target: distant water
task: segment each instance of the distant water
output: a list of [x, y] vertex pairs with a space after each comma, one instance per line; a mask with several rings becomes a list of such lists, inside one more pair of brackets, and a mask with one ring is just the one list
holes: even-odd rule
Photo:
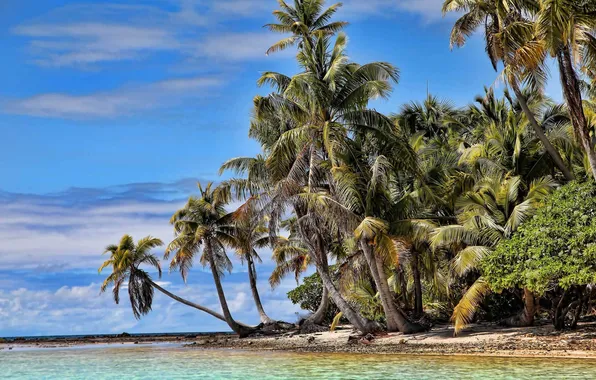
[[5, 351], [0, 351], [0, 378], [5, 379], [254, 379], [262, 380], [293, 379], [478, 379], [486, 380], [499, 379], [594, 379], [596, 375], [596, 361], [586, 360], [546, 359], [520, 359], [473, 357], [444, 357], [330, 354], [304, 354], [269, 352], [252, 352], [225, 350], [205, 350], [168, 346], [139, 346], [131, 347], [113, 346], [115, 347]]

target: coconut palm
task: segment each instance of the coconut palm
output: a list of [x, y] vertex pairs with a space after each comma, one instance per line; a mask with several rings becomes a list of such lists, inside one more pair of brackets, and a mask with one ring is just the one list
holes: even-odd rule
[[186, 205], [175, 213], [170, 220], [174, 227], [176, 237], [168, 246], [163, 257], [167, 259], [173, 254], [170, 269], [179, 271], [185, 281], [189, 270], [192, 266], [196, 255], [200, 254], [199, 260], [202, 265], [210, 268], [225, 320], [231, 329], [242, 337], [246, 336], [255, 331], [255, 329], [239, 323], [232, 317], [221, 282], [221, 278], [226, 270], [231, 272], [232, 264], [226, 253], [226, 245], [234, 242], [234, 237], [229, 234], [228, 224], [229, 220], [225, 207], [229, 199], [225, 192], [213, 187], [211, 182], [204, 189], [199, 182], [200, 197], [190, 197]]
[[262, 323], [267, 325], [277, 322], [269, 317], [265, 311], [261, 301], [257, 285], [257, 274], [255, 262], [262, 262], [256, 249], [268, 247], [275, 244], [275, 240], [270, 238], [268, 229], [256, 209], [256, 205], [250, 199], [231, 214], [229, 224], [219, 227], [234, 239], [229, 242], [229, 246], [234, 249], [237, 255], [242, 263], [246, 262], [248, 270], [249, 282], [254, 301]]
[[[391, 133], [393, 126], [391, 120], [376, 111], [367, 109], [366, 105], [370, 99], [387, 96], [392, 87], [390, 82], [398, 79], [397, 70], [387, 63], [373, 63], [362, 66], [347, 62], [345, 55], [346, 37], [341, 33], [333, 44], [329, 36], [319, 36], [315, 39], [313, 48], [300, 50], [298, 60], [305, 71], [291, 78], [279, 73], [265, 72], [258, 84], [271, 84], [278, 90], [265, 98], [259, 98], [256, 104], [255, 117], [259, 122], [259, 133], [270, 137], [276, 133], [267, 131], [263, 126], [276, 127], [275, 123], [261, 121], [273, 118], [276, 120], [291, 120], [290, 124], [282, 123], [281, 127], [292, 126], [281, 134], [269, 149], [267, 162], [272, 180], [275, 184], [275, 197], [280, 203], [291, 204], [298, 218], [300, 234], [304, 243], [315, 252], [314, 257], [323, 282], [336, 304], [347, 318], [357, 327], [370, 329], [374, 326], [365, 321], [354, 311], [337, 290], [326, 269], [329, 241], [323, 235], [336, 236], [332, 230], [339, 226], [325, 227], [324, 209], [317, 209], [314, 204], [333, 203], [333, 186], [328, 167], [337, 163], [335, 154], [347, 148], [346, 141], [350, 132], [361, 136], [365, 134], [373, 135], [382, 146], [392, 146], [403, 151], [408, 144]], [[406, 148], [403, 163], [411, 165], [413, 154]]]
[[558, 65], [564, 97], [569, 110], [570, 117], [577, 137], [582, 148], [587, 157], [592, 176], [596, 179], [596, 153], [594, 149], [594, 142], [590, 135], [590, 130], [583, 106], [581, 84], [577, 67], [582, 66], [588, 71], [592, 71], [596, 62], [596, 39], [593, 34], [596, 27], [596, 8], [587, 1], [563, 0], [539, 0], [540, 9], [536, 21], [538, 38], [543, 42], [550, 55], [556, 58]]
[[313, 46], [312, 42], [316, 36], [321, 34], [330, 35], [342, 30], [347, 24], [347, 22], [339, 21], [330, 22], [333, 15], [341, 8], [342, 4], [338, 3], [332, 5], [324, 10], [324, 0], [294, 0], [293, 7], [289, 5], [283, 0], [277, 0], [281, 9], [273, 11], [273, 15], [278, 19], [278, 23], [264, 25], [270, 30], [274, 32], [287, 34], [291, 32], [292, 36], [282, 39], [267, 50], [267, 54], [278, 51], [283, 50], [296, 45], [301, 49], [306, 45]]
[[542, 44], [535, 39], [533, 22], [523, 17], [529, 13], [536, 13], [539, 7], [536, 0], [445, 0], [443, 7], [443, 13], [458, 12], [464, 14], [455, 22], [451, 35], [451, 46], [462, 47], [466, 41], [479, 27], [483, 26], [487, 52], [493, 66], [497, 71], [499, 61], [505, 65], [504, 78], [513, 90], [521, 106], [526, 117], [546, 150], [556, 166], [563, 174], [567, 180], [574, 180], [574, 174], [565, 164], [560, 154], [548, 139], [529, 106], [520, 86], [525, 82], [538, 92], [546, 77], [546, 73], [540, 64], [545, 54], [540, 48]]
[[129, 235], [124, 235], [118, 245], [108, 245], [104, 253], [110, 253], [110, 258], [103, 263], [99, 269], [100, 274], [106, 267], [112, 267], [112, 272], [101, 285], [101, 292], [105, 292], [110, 283], [114, 285], [113, 292], [114, 301], [118, 304], [120, 299], [120, 290], [123, 285], [127, 286], [131, 305], [134, 315], [137, 319], [146, 314], [150, 311], [153, 303], [154, 289], [158, 290], [169, 297], [179, 302], [207, 313], [221, 320], [226, 321], [222, 315], [208, 308], [191, 302], [175, 295], [154, 282], [148, 272], [139, 267], [143, 265], [147, 265], [156, 269], [161, 278], [161, 269], [159, 259], [154, 255], [150, 253], [151, 249], [164, 245], [161, 240], [148, 236], [140, 240], [135, 244], [133, 238]]

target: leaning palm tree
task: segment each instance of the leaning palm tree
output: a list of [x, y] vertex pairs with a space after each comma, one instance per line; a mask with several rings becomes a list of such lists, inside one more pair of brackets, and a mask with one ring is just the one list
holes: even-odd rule
[[176, 237], [167, 247], [164, 257], [168, 259], [171, 253], [174, 255], [169, 269], [179, 271], [185, 281], [196, 256], [200, 254], [199, 260], [204, 267], [209, 265], [225, 320], [231, 329], [242, 337], [247, 336], [256, 330], [238, 322], [233, 318], [228, 305], [221, 281], [225, 271], [231, 272], [232, 264], [226, 253], [226, 245], [234, 241], [233, 237], [225, 227], [227, 222], [225, 206], [228, 200], [224, 192], [217, 189], [212, 189], [212, 182], [204, 188], [199, 184], [200, 197], [190, 197], [186, 205], [175, 213], [170, 220], [174, 227]]
[[152, 308], [154, 288], [171, 298], [179, 302], [207, 313], [221, 320], [226, 321], [222, 315], [208, 308], [191, 302], [175, 295], [154, 282], [148, 272], [140, 268], [141, 265], [147, 265], [156, 269], [161, 278], [161, 268], [158, 258], [150, 253], [151, 249], [163, 245], [161, 240], [148, 236], [140, 240], [135, 244], [133, 238], [129, 235], [124, 235], [118, 245], [110, 245], [106, 247], [105, 253], [110, 253], [110, 258], [103, 263], [99, 269], [100, 274], [105, 267], [112, 267], [112, 272], [101, 285], [101, 292], [105, 292], [110, 283], [114, 285], [113, 294], [115, 302], [119, 304], [121, 287], [126, 284], [128, 288], [129, 297], [134, 316], [138, 319], [149, 312]]
[[279, 33], [291, 33], [292, 35], [279, 41], [267, 50], [267, 54], [286, 49], [297, 44], [300, 49], [307, 44], [313, 47], [314, 36], [324, 34], [330, 35], [342, 30], [347, 24], [347, 22], [339, 21], [330, 22], [333, 15], [341, 8], [342, 4], [337, 3], [324, 10], [324, 0], [294, 0], [294, 7], [290, 6], [283, 0], [277, 0], [281, 9], [273, 11], [273, 15], [278, 19], [278, 23], [264, 25], [270, 30]]
[[555, 164], [567, 180], [574, 180], [574, 174], [565, 164], [559, 152], [550, 142], [529, 106], [521, 88], [521, 84], [525, 83], [538, 92], [547, 76], [540, 63], [546, 53], [541, 49], [542, 43], [536, 40], [532, 21], [525, 18], [527, 14], [537, 13], [538, 9], [537, 0], [444, 0], [443, 13], [458, 12], [464, 14], [455, 22], [451, 35], [451, 46], [462, 47], [466, 41], [479, 27], [483, 26], [484, 35], [486, 42], [486, 50], [493, 66], [497, 71], [498, 63], [502, 62], [505, 66], [503, 77], [512, 88], [531, 126]]

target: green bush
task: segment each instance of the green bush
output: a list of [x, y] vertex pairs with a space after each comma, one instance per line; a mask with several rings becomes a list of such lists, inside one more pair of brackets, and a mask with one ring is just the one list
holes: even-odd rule
[[[310, 312], [314, 312], [318, 309], [322, 295], [323, 290], [323, 286], [319, 275], [316, 273], [303, 279], [302, 284], [287, 293], [289, 298], [293, 304], [298, 304], [302, 309]], [[330, 306], [327, 311], [325, 319], [325, 323], [330, 324], [335, 316], [339, 311], [332, 301], [330, 301]]]
[[539, 295], [544, 295], [546, 291], [558, 286], [565, 290], [575, 286], [596, 283], [596, 188], [592, 182], [580, 183], [573, 182], [556, 191], [538, 211], [532, 219], [521, 225], [516, 233], [510, 239], [502, 241], [491, 254], [483, 260], [482, 267], [485, 278], [495, 291], [511, 288], [527, 288]]

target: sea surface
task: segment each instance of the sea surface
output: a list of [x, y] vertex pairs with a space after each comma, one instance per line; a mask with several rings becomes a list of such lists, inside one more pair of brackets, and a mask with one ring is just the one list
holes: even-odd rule
[[63, 349], [17, 349], [0, 351], [0, 378], [5, 379], [254, 379], [262, 380], [287, 379], [487, 379], [596, 379], [596, 361], [591, 360], [466, 357], [441, 357], [386, 355], [314, 354], [223, 350], [206, 350], [181, 347], [177, 345], [124, 346], [82, 347]]

